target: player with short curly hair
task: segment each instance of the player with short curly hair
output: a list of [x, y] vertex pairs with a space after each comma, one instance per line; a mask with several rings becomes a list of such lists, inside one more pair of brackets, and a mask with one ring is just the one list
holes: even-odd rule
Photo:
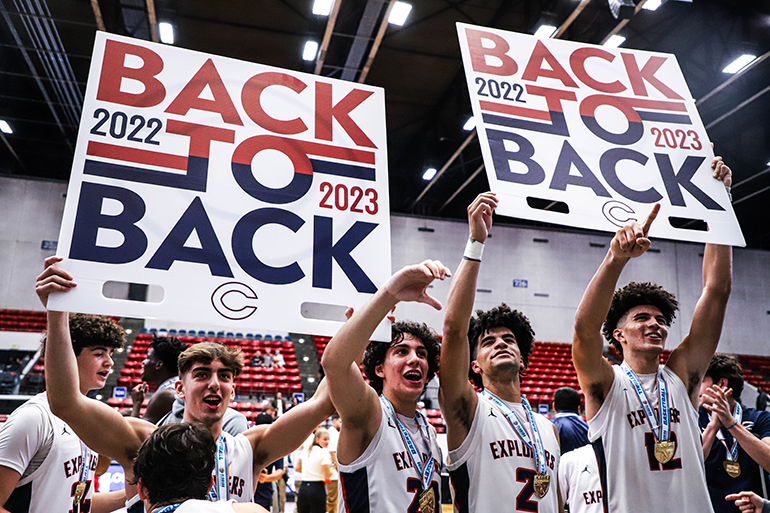
[[[131, 396], [133, 403], [131, 415], [135, 417], [140, 417], [149, 422], [156, 424], [162, 418], [171, 411], [176, 398], [174, 387], [175, 382], [179, 379], [178, 360], [181, 353], [187, 349], [187, 344], [174, 337], [160, 337], [153, 335], [146, 357], [142, 363], [142, 382], [131, 389]], [[148, 401], [144, 415], [141, 414], [141, 407], [149, 387], [148, 383], [152, 383], [158, 388]]]
[[[376, 328], [399, 301], [424, 302], [439, 310], [442, 304], [426, 293], [426, 289], [433, 281], [451, 275], [439, 261], [429, 261], [405, 267], [393, 275], [341, 328], [326, 347], [322, 361], [333, 402], [342, 420], [336, 453], [339, 471], [340, 513], [356, 513], [360, 511], [383, 513], [403, 513], [418, 504], [423, 512], [439, 511], [442, 456], [435, 430], [416, 409], [419, 399], [437, 367], [438, 341], [434, 333], [424, 325], [413, 323], [394, 323], [390, 342], [369, 341]], [[364, 368], [371, 385], [365, 383], [355, 359], [366, 349]]]
[[421, 341], [427, 350], [428, 370], [426, 384], [432, 380], [438, 370], [439, 365], [440, 345], [439, 339], [435, 332], [423, 323], [407, 322], [402, 321], [392, 323], [391, 330], [391, 342], [372, 342], [367, 345], [362, 364], [364, 373], [370, 384], [378, 394], [382, 393], [383, 383], [383, 378], [377, 374], [376, 368], [384, 362], [389, 348], [395, 344], [401, 343], [407, 334]]
[[[574, 364], [585, 398], [590, 440], [594, 447], [602, 479], [604, 508], [608, 511], [676, 511], [685, 513], [713, 511], [708, 496], [697, 411], [700, 385], [720, 338], [732, 280], [732, 253], [730, 247], [706, 244], [703, 259], [703, 289], [693, 313], [689, 332], [671, 353], [665, 365], [659, 365], [678, 304], [673, 295], [653, 284], [635, 283], [614, 292], [621, 273], [629, 261], [646, 253], [651, 244], [648, 234], [661, 206], [657, 203], [643, 223], [632, 221], [615, 233], [606, 256], [588, 285], [576, 312], [572, 353]], [[603, 335], [616, 346], [624, 357], [623, 365], [611, 365], [603, 356]], [[712, 162], [713, 177], [729, 186], [732, 180], [730, 169], [717, 157]]]
[[607, 341], [613, 345], [622, 357], [623, 353], [622, 344], [614, 337], [613, 333], [619, 324], [624, 325], [630, 310], [635, 307], [645, 305], [651, 305], [659, 309], [665, 320], [667, 326], [671, 325], [679, 308], [679, 304], [675, 296], [659, 285], [648, 282], [632, 282], [619, 289], [614, 293], [611, 305], [602, 328], [602, 333]]
[[534, 332], [526, 315], [503, 304], [486, 311], [478, 310], [472, 318], [478, 274], [480, 270], [482, 251], [492, 225], [492, 215], [498, 203], [495, 193], [488, 192], [478, 195], [468, 208], [470, 237], [462, 260], [452, 281], [448, 298], [443, 330], [439, 400], [447, 426], [448, 466], [456, 512], [481, 512], [520, 508], [514, 505], [523, 505], [529, 511], [554, 513], [560, 508], [556, 480], [560, 451], [556, 427], [542, 415], [534, 412], [521, 391], [521, 381], [533, 350]]
[[[0, 511], [35, 513], [39, 512], [79, 510], [90, 507], [92, 502], [100, 507], [109, 504], [104, 499], [117, 501], [116, 508], [120, 506], [120, 494], [94, 494], [93, 479], [99, 455], [83, 444], [71, 427], [52, 413], [47, 394], [43, 391], [15, 410], [0, 429]], [[73, 393], [85, 400], [88, 391], [103, 388], [113, 366], [112, 353], [122, 347], [126, 337], [124, 330], [109, 318], [83, 314], [68, 315], [70, 347], [75, 359], [76, 376], [72, 380]], [[55, 359], [46, 361], [46, 372], [58, 363]], [[47, 334], [42, 340], [44, 349], [48, 339]]]

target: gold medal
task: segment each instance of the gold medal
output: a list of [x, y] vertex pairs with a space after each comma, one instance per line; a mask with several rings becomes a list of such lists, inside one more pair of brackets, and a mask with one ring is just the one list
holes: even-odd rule
[[674, 441], [660, 441], [655, 443], [654, 448], [654, 454], [656, 459], [662, 464], [669, 462], [672, 458], [674, 454], [676, 449], [676, 445]]
[[726, 460], [723, 465], [727, 473], [730, 477], [735, 478], [739, 477], [741, 473], [741, 468], [739, 462], [735, 461]]
[[534, 478], [534, 490], [538, 498], [543, 498], [547, 493], [549, 489], [550, 481], [550, 476], [546, 474], [536, 474]]
[[77, 483], [74, 495], [73, 501], [73, 505], [77, 505], [81, 500], [86, 490], [86, 483], [81, 481]]
[[435, 494], [433, 488], [429, 487], [427, 490], [422, 492], [419, 496], [419, 503], [420, 513], [435, 513], [436, 507], [436, 503]]

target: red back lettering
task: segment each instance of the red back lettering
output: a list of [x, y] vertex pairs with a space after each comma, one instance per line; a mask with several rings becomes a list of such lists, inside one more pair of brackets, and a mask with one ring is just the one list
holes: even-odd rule
[[242, 104], [248, 116], [260, 126], [274, 133], [285, 134], [297, 134], [309, 129], [300, 118], [289, 120], [277, 120], [266, 113], [261, 104], [261, 94], [268, 86], [275, 85], [285, 86], [297, 93], [302, 92], [307, 86], [304, 82], [288, 74], [273, 72], [268, 72], [255, 75], [246, 82], [242, 90]]
[[[144, 47], [111, 40], [106, 40], [103, 62], [97, 95], [98, 100], [135, 107], [151, 107], [159, 104], [164, 100], [166, 92], [164, 86], [156, 77], [162, 70], [164, 65], [161, 57], [151, 50]], [[140, 93], [132, 93], [121, 91], [121, 85], [124, 78], [141, 82], [144, 87], [144, 91]], [[127, 67], [125, 63], [127, 55], [137, 56], [143, 61], [142, 66], [138, 68]]]
[[589, 75], [585, 68], [585, 61], [591, 57], [596, 57], [611, 62], [615, 59], [615, 55], [603, 49], [588, 47], [576, 49], [570, 56], [570, 66], [573, 72], [579, 80], [596, 91], [607, 93], [618, 93], [623, 91], [627, 88], [620, 81], [616, 81], [609, 83], [597, 81]]
[[646, 81], [669, 99], [682, 99], [684, 98], [666, 85], [660, 80], [654, 76], [657, 71], [666, 61], [666, 57], [654, 56], [650, 57], [640, 71], [634, 54], [621, 53], [633, 91], [636, 96], [648, 96], [647, 90], [644, 82]]
[[[190, 109], [201, 110], [220, 114], [225, 123], [242, 126], [243, 124], [224, 84], [212, 60], [208, 59], [198, 71], [185, 86], [164, 112], [185, 116]], [[200, 94], [207, 85], [213, 96], [214, 100], [200, 98]]]
[[[542, 41], [538, 40], [521, 79], [534, 82], [540, 77], [552, 78], [561, 81], [564, 86], [569, 87], [578, 88], [578, 86], [565, 69], [561, 65], [553, 54], [550, 52]], [[544, 61], [549, 65], [551, 69], [543, 69], [543, 63]]]
[[315, 138], [332, 141], [332, 129], [333, 119], [336, 119], [345, 131], [349, 135], [356, 145], [372, 148], [377, 147], [350, 117], [351, 112], [374, 93], [357, 89], [351, 91], [335, 105], [333, 105], [332, 92], [332, 84], [316, 82], [315, 107], [316, 116], [315, 121]]
[[[472, 67], [475, 72], [492, 74], [502, 76], [512, 76], [517, 72], [518, 68], [517, 64], [510, 56], [506, 55], [510, 47], [507, 41], [503, 38], [493, 33], [467, 28], [465, 32], [471, 58]], [[487, 63], [486, 56], [491, 56], [501, 61], [501, 65], [494, 65]], [[483, 47], [482, 40], [490, 41], [495, 46], [489, 47]]]

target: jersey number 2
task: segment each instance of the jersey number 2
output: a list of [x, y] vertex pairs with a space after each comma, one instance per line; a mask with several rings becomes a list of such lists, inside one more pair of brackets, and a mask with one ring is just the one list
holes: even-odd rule
[[[419, 496], [423, 490], [422, 484], [419, 478], [411, 477], [407, 479], [406, 487], [407, 485], [407, 492], [416, 494], [408, 508], [407, 513], [420, 513], [419, 504]], [[436, 481], [432, 481], [430, 485], [434, 492], [436, 500], [438, 501], [439, 495], [438, 483]], [[436, 503], [437, 508], [440, 512], [441, 505]]]
[[517, 511], [522, 511], [532, 513], [536, 513], [538, 510], [538, 503], [530, 500], [534, 492], [534, 486], [535, 470], [524, 468], [517, 468], [516, 473], [516, 481], [525, 483], [516, 499], [516, 507]]
[[[85, 481], [86, 487], [82, 497], [78, 503], [73, 504], [73, 508], [68, 513], [89, 513], [91, 508], [91, 499], [85, 499], [88, 495], [89, 490], [92, 484], [92, 481]], [[72, 486], [71, 492], [71, 496], [74, 502], [75, 495], [77, 486], [77, 482], [74, 482]]]
[[[655, 471], [664, 470], [673, 470], [682, 468], [681, 459], [679, 458], [673, 458], [665, 464], [661, 464], [655, 457], [654, 447], [656, 442], [652, 432], [647, 432], [645, 435], [645, 443], [647, 451], [648, 460], [650, 471]], [[672, 431], [670, 434], [670, 439], [676, 444], [675, 455], [678, 448], [676, 433]]]

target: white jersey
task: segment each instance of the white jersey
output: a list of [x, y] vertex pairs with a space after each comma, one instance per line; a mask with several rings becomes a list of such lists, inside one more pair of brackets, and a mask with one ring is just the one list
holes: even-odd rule
[[234, 513], [233, 501], [224, 501], [210, 502], [208, 501], [191, 499], [186, 501], [174, 511], [177, 513]]
[[5, 508], [12, 512], [38, 513], [76, 513], [90, 511], [93, 491], [93, 478], [97, 463], [98, 455], [90, 450], [86, 460], [85, 492], [77, 504], [73, 504], [77, 485], [80, 478], [83, 459], [81, 442], [70, 427], [51, 413], [46, 394], [45, 392], [35, 396], [14, 411], [0, 429], [0, 465], [16, 470], [22, 476], [6, 502]]
[[[700, 513], [713, 511], [706, 485], [703, 454], [697, 412], [691, 402], [684, 384], [676, 374], [665, 366], [660, 366], [660, 374], [666, 381], [669, 393], [671, 428], [670, 440], [676, 442], [676, 449], [672, 459], [667, 464], [660, 464], [654, 457], [655, 439], [630, 380], [619, 366], [613, 366], [614, 381], [598, 412], [589, 422], [589, 438], [594, 447], [604, 492], [603, 499], [607, 504], [606, 511], [629, 513], [659, 511], [675, 511], [679, 513]], [[637, 375], [657, 412], [658, 397], [656, 374]]]
[[227, 442], [227, 454], [229, 478], [229, 498], [238, 502], [252, 502], [253, 498], [255, 483], [253, 476], [253, 452], [250, 441], [243, 435], [234, 436], [227, 433], [223, 432]]
[[[381, 423], [374, 437], [362, 455], [349, 465], [338, 464], [339, 472], [339, 488], [341, 497], [338, 508], [339, 513], [411, 513], [417, 511], [419, 494], [423, 491], [423, 486], [417, 470], [412, 464], [393, 415], [381, 404], [382, 412]], [[437, 511], [440, 511], [440, 500], [442, 456], [441, 450], [436, 439], [435, 429], [428, 425], [430, 447], [427, 447], [419, 431], [416, 421], [399, 415], [399, 419], [411, 434], [423, 458], [429, 453], [434, 460], [434, 469], [431, 485], [435, 494]]]
[[[461, 446], [449, 453], [448, 466], [452, 487], [453, 501], [457, 513], [490, 512], [503, 510], [503, 505], [511, 511], [529, 511], [543, 513], [554, 513], [558, 511], [558, 496], [556, 478], [560, 456], [560, 449], [553, 424], [541, 414], [533, 413], [545, 449], [546, 472], [550, 477], [549, 489], [543, 498], [538, 498], [534, 490], [535, 465], [532, 450], [522, 442], [499, 409], [483, 395], [477, 394], [478, 401], [472, 426]], [[507, 403], [524, 422], [528, 433], [530, 429], [522, 403]]]
[[603, 513], [603, 507], [601, 483], [595, 454], [592, 445], [586, 445], [561, 455], [558, 473], [559, 490], [563, 502], [569, 505], [569, 513]]

